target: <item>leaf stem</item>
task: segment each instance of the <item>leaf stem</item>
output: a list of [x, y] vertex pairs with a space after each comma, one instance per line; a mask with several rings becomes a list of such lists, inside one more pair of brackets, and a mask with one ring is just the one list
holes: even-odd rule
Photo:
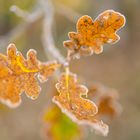
[[66, 77], [65, 75], [66, 84], [67, 96], [69, 102], [70, 100], [69, 87], [69, 67], [65, 67]]

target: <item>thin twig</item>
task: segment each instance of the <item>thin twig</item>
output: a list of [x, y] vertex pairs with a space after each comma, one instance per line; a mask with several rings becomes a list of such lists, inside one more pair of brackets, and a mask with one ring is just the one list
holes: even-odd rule
[[23, 18], [25, 21], [27, 18], [27, 16], [31, 15], [26, 11], [21, 9], [15, 5], [13, 5], [10, 7], [10, 11], [14, 13], [19, 17]]
[[54, 15], [53, 7], [50, 1], [48, 0], [39, 0], [41, 7], [42, 11], [43, 9], [44, 15], [43, 23], [42, 27], [43, 31], [42, 36], [42, 41], [44, 49], [47, 55], [49, 55], [49, 57], [54, 59], [54, 58], [58, 60], [59, 62], [63, 64], [65, 62], [65, 58], [61, 55], [59, 51], [55, 46], [55, 44], [53, 38], [52, 31], [52, 27]]
[[28, 27], [36, 21], [43, 16], [43, 23], [42, 27], [43, 29], [42, 38], [42, 42], [46, 56], [50, 58], [48, 59], [57, 59], [60, 63], [64, 63], [65, 59], [64, 58], [60, 53], [59, 51], [55, 46], [52, 33], [53, 15], [53, 7], [49, 1], [50, 0], [38, 0], [37, 3], [39, 6], [40, 3], [40, 7], [35, 11], [31, 13], [29, 13], [23, 10], [16, 6], [15, 5], [11, 6], [10, 10], [15, 13], [18, 17], [20, 17], [24, 20], [23, 23], [22, 23], [16, 27], [7, 34], [4, 36], [0, 38], [1, 51], [3, 51], [6, 46], [12, 41], [19, 37], [22, 33], [28, 29]]
[[[30, 15], [26, 17], [26, 20], [25, 20], [20, 24], [13, 29], [4, 36], [0, 37], [0, 50], [3, 51], [4, 51], [4, 50], [8, 45], [12, 41], [16, 39], [24, 32], [28, 29], [28, 27], [42, 17], [42, 12], [39, 10], [37, 10], [33, 12], [29, 14]], [[14, 13], [16, 14], [15, 10]]]

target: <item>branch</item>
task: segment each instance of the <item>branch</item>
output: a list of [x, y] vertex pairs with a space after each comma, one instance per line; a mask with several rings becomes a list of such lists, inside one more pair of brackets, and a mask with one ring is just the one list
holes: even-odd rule
[[54, 10], [52, 5], [50, 1], [48, 0], [38, 0], [37, 3], [38, 10], [35, 11], [31, 13], [29, 13], [23, 10], [16, 6], [15, 5], [11, 6], [10, 10], [14, 13], [19, 17], [20, 17], [25, 21], [19, 25], [12, 30], [7, 34], [4, 36], [0, 38], [1, 51], [3, 51], [5, 47], [6, 46], [13, 40], [14, 40], [19, 37], [22, 33], [28, 29], [29, 25], [33, 24], [35, 22], [43, 16], [42, 33], [42, 42], [45, 53], [48, 58], [49, 56], [49, 59], [57, 59], [60, 63], [64, 63], [65, 62], [65, 58], [61, 55], [59, 51], [55, 46], [54, 39], [53, 41], [52, 28], [54, 14]]
[[[4, 51], [5, 47], [7, 47], [9, 43], [12, 43], [10, 42], [16, 39], [24, 32], [28, 29], [28, 27], [42, 17], [42, 11], [38, 9], [38, 10], [35, 11], [27, 15], [29, 16], [26, 16], [26, 21], [24, 17], [24, 20], [21, 24], [17, 26], [9, 32], [4, 36], [0, 37], [0, 50], [3, 51]], [[19, 10], [19, 7], [17, 12], [17, 8], [18, 7], [14, 6], [15, 9], [11, 9], [15, 11], [12, 11], [17, 15], [17, 14]], [[18, 14], [18, 16], [22, 17], [21, 16], [21, 14]], [[20, 10], [21, 12], [21, 9]]]
[[19, 17], [23, 18], [25, 21], [26, 19], [28, 18], [26, 17], [31, 15], [26, 11], [21, 9], [15, 5], [13, 5], [10, 7], [10, 11], [14, 13]]
[[42, 36], [42, 41], [44, 49], [47, 55], [49, 55], [49, 58], [56, 58], [59, 62], [63, 64], [65, 62], [65, 58], [61, 55], [59, 51], [55, 46], [55, 45], [52, 33], [52, 27], [53, 23], [54, 13], [53, 7], [50, 1], [48, 0], [39, 0], [41, 7], [42, 11], [43, 9], [44, 15], [44, 16], [42, 28], [43, 31]]

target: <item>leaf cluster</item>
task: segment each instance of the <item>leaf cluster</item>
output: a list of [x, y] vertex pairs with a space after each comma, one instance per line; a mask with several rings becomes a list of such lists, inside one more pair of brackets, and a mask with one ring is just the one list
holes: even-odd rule
[[[41, 89], [37, 81], [43, 82], [47, 81], [48, 77], [52, 76], [55, 71], [61, 66], [63, 66], [64, 70], [61, 74], [57, 84], [56, 85], [57, 95], [54, 96], [52, 100], [61, 110], [62, 112], [74, 122], [81, 125], [87, 125], [93, 128], [96, 132], [101, 134], [105, 136], [108, 134], [108, 126], [100, 118], [100, 116], [105, 115], [116, 116], [118, 113], [118, 105], [116, 102], [118, 98], [111, 89], [105, 88], [95, 85], [91, 88], [89, 88], [89, 96], [92, 92], [92, 98], [88, 99], [86, 98], [88, 95], [88, 89], [85, 85], [80, 85], [78, 81], [77, 75], [70, 72], [70, 61], [74, 58], [80, 58], [80, 56], [89, 56], [94, 53], [99, 54], [103, 52], [103, 44], [113, 44], [117, 42], [120, 38], [116, 33], [119, 29], [123, 27], [125, 23], [125, 17], [121, 14], [112, 10], [107, 10], [102, 13], [93, 21], [90, 16], [85, 15], [80, 18], [77, 23], [77, 32], [68, 32], [69, 40], [63, 42], [63, 44], [68, 50], [65, 64], [61, 64], [57, 61], [47, 62], [42, 62], [37, 59], [37, 55], [36, 51], [31, 49], [27, 53], [27, 58], [24, 58], [21, 52], [19, 52], [14, 44], [10, 44], [7, 49], [7, 55], [0, 54], [0, 101], [10, 107], [16, 107], [20, 104], [21, 100], [20, 94], [24, 93], [33, 100], [37, 98], [39, 94]], [[57, 123], [58, 127], [63, 125], [64, 122], [68, 123], [67, 119], [63, 115], [61, 119]], [[50, 128], [52, 135], [56, 132], [57, 127], [52, 125], [52, 127]], [[54, 113], [60, 115], [60, 113], [57, 109], [53, 108]], [[62, 132], [58, 135], [55, 136], [62, 140], [61, 135]], [[50, 123], [52, 123], [52, 118], [47, 118]], [[98, 99], [96, 103], [92, 101]], [[69, 127], [75, 127], [73, 125]], [[73, 128], [76, 130], [78, 128]], [[62, 131], [64, 131], [65, 127]]]

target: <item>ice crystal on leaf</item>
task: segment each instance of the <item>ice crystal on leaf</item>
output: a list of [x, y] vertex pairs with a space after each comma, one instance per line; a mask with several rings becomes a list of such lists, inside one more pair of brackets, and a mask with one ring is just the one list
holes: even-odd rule
[[94, 53], [93, 52], [97, 54], [101, 53], [103, 50], [103, 45], [107, 43], [109, 44], [113, 44], [117, 42], [120, 38], [116, 33], [119, 29], [123, 27], [125, 23], [125, 17], [121, 14], [112, 10], [107, 10], [102, 13], [93, 21], [91, 17], [87, 15], [82, 16], [78, 21], [77, 24], [77, 32], [69, 32], [68, 35], [70, 40], [66, 41], [63, 42], [64, 46], [70, 50], [74, 54], [86, 55], [90, 55]]
[[88, 89], [85, 86], [81, 85], [78, 84], [76, 75], [75, 75], [71, 73], [67, 74], [68, 73], [63, 73], [60, 78], [57, 84], [56, 85], [57, 90], [59, 93], [59, 95], [58, 96], [54, 96], [53, 101], [56, 104], [61, 108], [62, 112], [66, 114], [68, 116], [75, 122], [79, 124], [87, 125], [90, 126], [95, 129], [96, 132], [106, 136], [108, 132], [108, 126], [105, 124], [100, 120], [97, 120], [99, 119], [95, 116], [98, 114], [98, 109], [95, 103], [91, 101], [88, 99], [83, 98], [82, 96], [85, 95], [87, 96]]
[[46, 81], [60, 65], [56, 62], [43, 63], [38, 60], [36, 56], [36, 51], [34, 50], [29, 50], [27, 54], [27, 59], [24, 58], [22, 54], [18, 51], [17, 50], [15, 45], [14, 44], [10, 44], [8, 47], [7, 52], [7, 56], [2, 54], [0, 54], [0, 101], [10, 107], [15, 107], [19, 105], [21, 101], [21, 99], [20, 95], [24, 92], [26, 93], [26, 95], [32, 99], [36, 99], [38, 96], [40, 92], [40, 88], [37, 81], [36, 76], [38, 76], [39, 80], [42, 82]]

